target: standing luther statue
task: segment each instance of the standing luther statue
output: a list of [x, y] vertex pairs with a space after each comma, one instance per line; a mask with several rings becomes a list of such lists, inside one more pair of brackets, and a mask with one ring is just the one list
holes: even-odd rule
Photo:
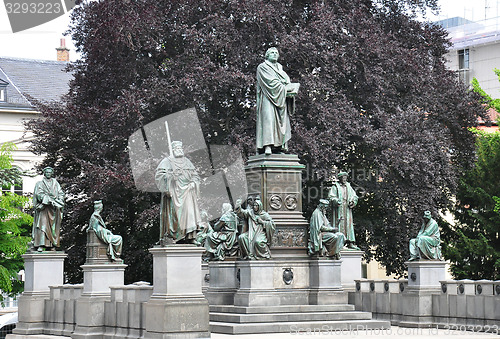
[[54, 170], [50, 166], [43, 169], [44, 178], [40, 181], [36, 183], [33, 195], [34, 219], [32, 234], [33, 240], [33, 247], [39, 251], [43, 251], [43, 248], [48, 249], [55, 250], [55, 248], [60, 246], [60, 228], [63, 215], [64, 199], [64, 193], [55, 178], [53, 178]]
[[340, 232], [344, 234], [346, 238], [347, 247], [351, 249], [360, 250], [355, 244], [355, 239], [352, 210], [357, 204], [358, 198], [355, 191], [347, 181], [348, 174], [345, 172], [340, 172], [337, 176], [339, 181], [334, 183], [330, 190], [328, 198], [332, 203], [333, 216], [332, 219], [332, 225], [339, 228]]
[[293, 114], [295, 107], [295, 103], [294, 98], [298, 91], [300, 84], [296, 83], [291, 83], [289, 77], [283, 70], [282, 65], [278, 63], [279, 53], [275, 46], [267, 50], [265, 56], [265, 61], [258, 66], [257, 71], [257, 81], [256, 85], [257, 99], [257, 121], [256, 144], [258, 153], [265, 152], [266, 155], [270, 155], [274, 149], [275, 153], [288, 150], [287, 142], [291, 139], [291, 132], [289, 114]]
[[194, 166], [184, 155], [181, 141], [172, 141], [172, 154], [161, 161], [156, 170], [156, 174], [155, 178], [157, 187], [162, 192], [161, 202], [160, 225], [160, 244], [167, 244], [167, 237], [176, 243], [193, 243], [196, 238], [197, 229], [200, 221], [200, 213], [197, 200], [199, 194], [200, 178]]

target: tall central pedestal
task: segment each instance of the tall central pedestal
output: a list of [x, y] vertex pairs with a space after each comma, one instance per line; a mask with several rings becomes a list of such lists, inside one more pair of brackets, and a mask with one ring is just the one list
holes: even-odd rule
[[153, 256], [153, 293], [150, 299], [145, 305], [145, 312], [146, 330], [144, 338], [210, 338], [209, 323], [209, 311], [208, 302], [202, 293], [201, 264], [201, 256], [205, 249], [191, 245], [170, 245], [165, 247], [160, 247], [149, 249]]
[[295, 259], [302, 257], [307, 259], [307, 235], [308, 223], [302, 215], [302, 172], [306, 166], [299, 163], [298, 155], [284, 154], [276, 154], [266, 155], [262, 154], [249, 157], [248, 164], [245, 169], [247, 179], [249, 200], [260, 197], [264, 208], [272, 217], [276, 225], [276, 231], [273, 237], [273, 243], [271, 249], [273, 258], [293, 257]]

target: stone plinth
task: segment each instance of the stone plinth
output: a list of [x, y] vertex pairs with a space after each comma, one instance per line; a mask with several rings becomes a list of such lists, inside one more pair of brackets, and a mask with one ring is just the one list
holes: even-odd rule
[[274, 270], [275, 264], [273, 260], [265, 260], [261, 261], [255, 260], [251, 260], [247, 261], [239, 261], [238, 265], [240, 281], [240, 287], [234, 297], [234, 306], [263, 306], [280, 305], [280, 299], [274, 287]]
[[105, 303], [110, 300], [111, 286], [124, 285], [124, 271], [127, 265], [109, 263], [107, 264], [85, 264], [81, 266], [84, 272], [84, 285], [82, 295], [76, 302], [75, 316], [76, 322], [75, 330], [71, 337], [74, 339], [81, 339], [85, 338], [100, 339], [104, 335], [105, 315]]
[[444, 261], [420, 260], [405, 262], [408, 267], [408, 290], [417, 290], [440, 291], [441, 287], [440, 281], [445, 280], [446, 274], [446, 262]]
[[346, 304], [348, 300], [347, 292], [343, 291], [341, 280], [341, 272], [342, 260], [332, 260], [328, 258], [318, 258], [315, 260], [311, 260], [310, 265], [310, 288], [311, 290], [309, 298], [309, 303], [313, 305], [321, 305]]
[[205, 294], [211, 305], [234, 305], [234, 295], [239, 287], [238, 270], [235, 261], [227, 261], [214, 261], [209, 263], [209, 272], [210, 277], [209, 286]]
[[19, 321], [16, 328], [13, 333], [22, 335], [39, 334], [43, 333], [44, 323], [44, 308], [45, 300], [49, 298], [50, 291], [49, 286], [63, 285], [63, 272], [64, 260], [67, 256], [65, 253], [57, 251], [51, 251], [49, 252], [30, 252], [23, 255], [25, 262], [25, 284], [24, 291], [19, 298], [18, 305], [18, 317]]
[[355, 280], [360, 280], [362, 277], [362, 268], [361, 264], [363, 253], [363, 251], [355, 250], [343, 250], [339, 253], [341, 253], [342, 264], [341, 273], [341, 280], [342, 286], [346, 291], [353, 292], [355, 291]]
[[401, 294], [401, 309], [402, 313], [401, 320], [399, 324], [403, 327], [431, 327], [433, 323], [433, 318], [432, 295], [441, 293], [441, 281], [445, 280], [446, 270], [446, 262], [442, 261], [420, 260], [405, 262], [408, 267], [408, 284], [407, 293]]
[[157, 247], [149, 250], [153, 255], [153, 293], [150, 299], [145, 305], [145, 338], [209, 338], [209, 311], [208, 302], [202, 293], [202, 285], [201, 256], [205, 249], [192, 245], [171, 245], [164, 247]]
[[273, 237], [273, 242], [271, 250], [273, 258], [284, 257], [307, 258], [307, 235], [308, 223], [302, 215], [302, 180], [301, 176], [305, 166], [299, 163], [298, 155], [284, 154], [278, 154], [266, 155], [262, 154], [249, 157], [245, 170], [247, 179], [249, 200], [253, 200], [257, 195], [261, 199], [265, 210], [271, 215], [276, 225], [276, 231]]

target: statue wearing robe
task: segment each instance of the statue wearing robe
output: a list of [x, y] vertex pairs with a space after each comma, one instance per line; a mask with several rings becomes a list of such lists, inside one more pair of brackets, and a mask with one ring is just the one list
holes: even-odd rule
[[[196, 237], [196, 233], [200, 219], [200, 213], [197, 200], [199, 193], [200, 178], [194, 166], [188, 158], [184, 157], [181, 146], [180, 150], [174, 146], [174, 156], [170, 156], [162, 160], [157, 168], [155, 178], [158, 189], [162, 192], [161, 201], [160, 226], [160, 242], [163, 243], [168, 238], [172, 239], [175, 243], [180, 242], [193, 242]], [[176, 143], [172, 141], [172, 146]]]
[[53, 249], [60, 246], [60, 231], [63, 214], [64, 200], [64, 193], [61, 187], [54, 177], [52, 179], [53, 169], [49, 167], [44, 169], [44, 178], [40, 181], [36, 183], [33, 195], [34, 219], [32, 234], [33, 240], [33, 247], [39, 251], [43, 248], [48, 248]]
[[327, 256], [332, 257], [336, 259], [340, 259], [340, 252], [344, 245], [345, 240], [345, 236], [335, 228], [331, 226], [325, 214], [326, 207], [328, 206], [329, 202], [328, 200], [321, 199], [320, 203], [316, 209], [313, 212], [310, 219], [308, 252], [310, 256], [314, 255]]
[[106, 225], [100, 213], [102, 210], [102, 204], [100, 201], [96, 201], [94, 205], [95, 207], [94, 213], [92, 215], [89, 222], [89, 227], [88, 231], [94, 231], [97, 237], [108, 246], [106, 251], [108, 256], [112, 261], [116, 261], [121, 255], [122, 249], [122, 237], [119, 235], [114, 235], [111, 231], [106, 228]]
[[223, 212], [218, 222], [214, 225], [213, 230], [206, 239], [205, 244], [205, 248], [208, 253], [211, 253], [212, 260], [224, 260], [227, 255], [234, 255], [237, 251], [237, 230], [238, 218], [232, 210], [230, 203], [223, 203]]
[[257, 122], [256, 145], [258, 151], [267, 148], [266, 154], [271, 154], [271, 147], [275, 149], [281, 149], [286, 151], [288, 148], [287, 142], [291, 139], [291, 131], [289, 115], [294, 112], [295, 106], [294, 97], [297, 93], [299, 86], [297, 83], [291, 84], [289, 76], [283, 71], [282, 65], [277, 62], [279, 54], [276, 48], [270, 48], [266, 53], [266, 60], [257, 67], [257, 81], [256, 85], [257, 97]]
[[410, 240], [409, 248], [411, 256], [409, 260], [411, 261], [419, 259], [436, 260], [442, 260], [441, 254], [440, 237], [440, 233], [438, 225], [436, 221], [432, 219], [430, 211], [426, 211], [424, 214], [424, 220], [420, 230], [416, 238]]
[[352, 210], [356, 205], [358, 201], [358, 197], [355, 191], [347, 181], [347, 174], [344, 172], [339, 173], [339, 182], [335, 182], [331, 188], [328, 197], [331, 202], [332, 200], [332, 212], [333, 210], [332, 224], [339, 228], [340, 232], [344, 234], [351, 248], [358, 249], [358, 248], [354, 246], [355, 240], [355, 236], [353, 223]]
[[236, 214], [247, 221], [248, 229], [247, 231], [238, 237], [238, 241], [241, 253], [241, 257], [244, 259], [271, 259], [270, 247], [272, 243], [272, 236], [275, 230], [275, 226], [274, 222], [269, 214], [263, 210], [263, 206], [261, 200], [255, 200], [251, 208], [243, 209], [241, 207], [241, 201], [236, 201]]

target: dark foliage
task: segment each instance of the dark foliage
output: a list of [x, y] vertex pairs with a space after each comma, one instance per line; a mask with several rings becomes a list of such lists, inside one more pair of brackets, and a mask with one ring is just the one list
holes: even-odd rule
[[464, 173], [460, 180], [456, 204], [453, 210], [453, 214], [457, 220], [456, 224], [452, 226], [448, 225], [444, 229], [443, 239], [445, 242], [444, 253], [451, 263], [451, 270], [455, 279], [481, 279], [496, 280], [500, 279], [500, 240], [498, 236], [500, 229], [500, 212], [499, 208], [500, 196], [500, 132], [489, 133], [477, 131], [477, 160], [473, 169]]
[[[168, 114], [195, 105], [208, 143], [235, 145], [246, 155], [254, 153], [255, 123], [255, 71], [268, 47], [278, 46], [284, 67], [294, 82], [301, 82], [297, 111], [292, 118], [291, 152], [297, 154], [314, 175], [305, 181], [316, 188], [329, 178], [333, 166], [357, 174], [350, 180], [366, 193], [355, 212], [356, 230], [361, 247], [386, 266], [388, 271], [402, 274], [404, 261], [408, 256], [407, 241], [419, 231], [421, 210], [430, 209], [434, 212], [447, 207], [451, 195], [456, 189], [459, 170], [472, 164], [474, 148], [473, 136], [465, 127], [474, 126], [481, 109], [473, 97], [443, 65], [447, 44], [444, 31], [430, 24], [417, 22], [406, 14], [433, 6], [436, 1], [390, 0], [369, 1], [261, 0], [234, 1], [183, 0], [169, 1], [133, 0], [107, 0], [84, 3], [74, 10], [71, 33], [83, 58], [71, 67], [76, 76], [65, 104], [40, 107], [45, 118], [31, 123], [30, 127], [39, 138], [34, 145], [34, 151], [48, 154], [44, 164], [54, 164], [59, 178], [72, 198], [68, 203], [63, 242], [70, 254], [69, 281], [78, 280], [78, 266], [84, 259], [82, 227], [89, 219], [92, 199], [103, 199], [107, 219], [113, 231], [124, 236], [127, 281], [150, 280], [151, 259], [144, 253], [157, 239], [159, 196], [137, 191], [134, 186], [127, 156], [127, 138], [142, 125]], [[309, 214], [320, 196], [311, 199], [305, 208]]]

